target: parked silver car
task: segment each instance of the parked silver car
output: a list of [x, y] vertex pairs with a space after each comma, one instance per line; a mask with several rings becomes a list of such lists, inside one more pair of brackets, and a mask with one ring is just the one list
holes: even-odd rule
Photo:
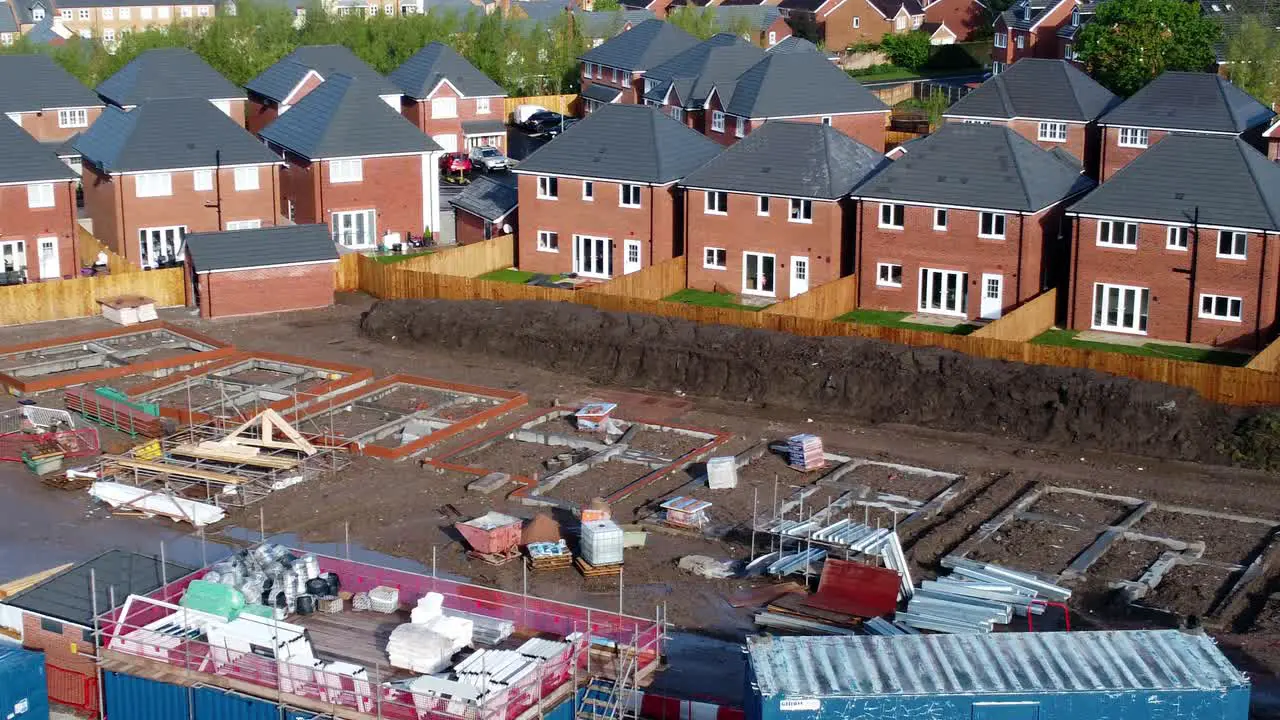
[[488, 171], [507, 169], [511, 164], [509, 158], [504, 155], [496, 148], [485, 146], [480, 147], [475, 147], [470, 150], [470, 158], [473, 164], [482, 166]]

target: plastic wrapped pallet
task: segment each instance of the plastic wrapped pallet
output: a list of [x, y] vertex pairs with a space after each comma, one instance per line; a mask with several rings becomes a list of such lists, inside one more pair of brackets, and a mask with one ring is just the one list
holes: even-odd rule
[[731, 489], [736, 487], [738, 482], [736, 461], [733, 456], [712, 457], [706, 463], [708, 489]]
[[362, 592], [357, 592], [352, 597], [352, 611], [366, 611], [371, 610], [372, 606], [368, 593]]
[[473, 644], [487, 645], [492, 646], [500, 643], [512, 635], [516, 629], [513, 621], [460, 611], [445, 610], [444, 614], [449, 617], [463, 618], [469, 620], [473, 623]]
[[384, 586], [378, 586], [369, 591], [368, 595], [371, 610], [388, 614], [396, 612], [399, 606], [399, 588]]
[[318, 611], [323, 614], [337, 614], [343, 612], [344, 606], [343, 600], [339, 597], [334, 595], [322, 597], [318, 600]]
[[581, 549], [584, 560], [594, 566], [610, 565], [623, 563], [624, 532], [613, 520], [601, 520], [583, 523], [581, 529]]
[[414, 672], [427, 674], [442, 671], [450, 665], [452, 657], [460, 648], [457, 644], [457, 638], [438, 632], [431, 626], [408, 623], [397, 626], [392, 632], [388, 640], [387, 647], [388, 659], [392, 666]]
[[442, 615], [443, 597], [440, 593], [429, 592], [421, 598], [411, 612], [410, 618], [412, 623], [419, 624], [426, 624]]

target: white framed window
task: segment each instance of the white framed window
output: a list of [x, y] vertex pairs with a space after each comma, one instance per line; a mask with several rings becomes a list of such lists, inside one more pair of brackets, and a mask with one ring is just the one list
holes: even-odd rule
[[143, 20], [148, 20], [152, 19], [152, 7], [145, 6], [140, 8], [140, 18]]
[[603, 66], [597, 64], [594, 66], [595, 78], [598, 79], [603, 79]]
[[1227, 296], [1204, 294], [1200, 295], [1200, 303], [1199, 318], [1214, 319], [1238, 322], [1242, 321], [1242, 298]]
[[59, 12], [59, 17], [64, 20], [69, 20], [73, 19], [74, 14], [71, 9], [60, 9]]
[[28, 207], [32, 209], [43, 208], [50, 208], [55, 206], [54, 187], [53, 183], [36, 183], [27, 185], [28, 203]]
[[879, 227], [890, 229], [903, 229], [905, 217], [905, 206], [901, 204], [881, 203], [879, 207]]
[[6, 272], [14, 272], [26, 269], [27, 263], [25, 241], [18, 240], [0, 242], [0, 269]]
[[825, 126], [830, 126], [833, 124], [833, 120], [831, 116], [823, 116], [820, 120], [821, 124]]
[[192, 18], [192, 8], [189, 6], [182, 6], [180, 9], [180, 14], [182, 18]]
[[727, 252], [725, 248], [711, 247], [704, 247], [704, 268], [709, 269], [723, 270], [727, 268]]
[[1006, 215], [1002, 213], [984, 212], [980, 212], [979, 237], [989, 239], [1005, 239], [1006, 235]]
[[91, 19], [91, 9], [79, 9], [78, 14], [78, 19], [82, 21], [87, 21]]
[[1004, 71], [1008, 64], [998, 61], [992, 61], [992, 72], [993, 76], [999, 74]]
[[1101, 283], [1095, 283], [1092, 325], [1094, 329], [1135, 334], [1146, 334], [1148, 320], [1149, 288]]
[[558, 233], [550, 231], [538, 231], [537, 236], [537, 241], [536, 250], [543, 252], [558, 252]]
[[770, 212], [770, 208], [769, 203], [771, 199], [767, 196], [759, 196], [757, 199], [757, 216], [769, 216]]
[[812, 223], [812, 201], [808, 199], [791, 198], [789, 202], [789, 214], [788, 219], [790, 222], [803, 223]]
[[1078, 27], [1080, 23], [1080, 12], [1078, 6], [1077, 8], [1073, 8], [1071, 16], [1071, 27]]
[[593, 202], [594, 198], [594, 185], [593, 181], [582, 181], [582, 200], [589, 202]]
[[[383, 11], [385, 15], [389, 17], [394, 16], [395, 13], [393, 4], [383, 5]], [[407, 14], [412, 14], [410, 13], [404, 13]]]
[[350, 183], [363, 182], [362, 158], [349, 158], [329, 161], [329, 179], [331, 183]]
[[102, 39], [104, 43], [113, 43], [115, 40], [115, 30], [112, 28], [107, 28], [103, 30]]
[[1144, 128], [1139, 128], [1121, 127], [1119, 129], [1118, 146], [1123, 147], [1145, 148], [1148, 147], [1148, 130]]
[[590, 78], [592, 77], [592, 63], [583, 63], [583, 77]]
[[777, 35], [776, 31], [770, 31], [768, 34], [768, 44], [771, 46], [777, 44]]
[[775, 254], [752, 252], [743, 252], [743, 294], [774, 296], [776, 292], [776, 258]]
[[60, 109], [58, 112], [58, 124], [59, 128], [80, 128], [88, 126], [87, 113], [87, 109], [81, 108], [74, 108], [70, 109]]
[[1015, 34], [1015, 44], [1017, 49], [1024, 49], [1025, 45], [1025, 36]]
[[131, 8], [127, 7], [119, 8], [118, 15], [120, 20], [131, 20]]
[[442, 97], [431, 99], [431, 111], [433, 119], [457, 118], [457, 103], [456, 98], [452, 97]]
[[638, 185], [624, 183], [619, 186], [619, 206], [627, 208], [641, 208], [641, 187]]
[[948, 229], [949, 214], [947, 208], [935, 208], [933, 215], [933, 229], [935, 230], [944, 231]]
[[852, 28], [856, 29], [860, 28], [860, 16], [854, 16], [852, 20]]
[[104, 20], [113, 20], [113, 8], [101, 8], [101, 18]]
[[0, 33], [0, 45], [9, 46], [13, 44], [14, 40], [13, 33], [9, 33]]
[[1065, 142], [1067, 139], [1067, 127], [1066, 123], [1060, 122], [1042, 122], [1038, 122], [1038, 140], [1048, 142]]
[[193, 186], [195, 191], [208, 191], [213, 190], [213, 170], [203, 169], [205, 170], [197, 170], [193, 171]]
[[229, 221], [225, 223], [225, 229], [229, 231], [236, 230], [256, 229], [261, 228], [261, 219], [250, 219], [246, 220]]
[[1101, 246], [1136, 248], [1138, 236], [1138, 224], [1111, 220], [1099, 220], [1097, 227], [1097, 244]]
[[994, 46], [997, 48], [1007, 48], [1008, 42], [1008, 37], [1006, 33], [994, 33]]
[[368, 14], [371, 16], [377, 16], [380, 11], [380, 7], [376, 5], [373, 5], [368, 7]]
[[83, 39], [91, 39], [93, 35], [92, 34], [92, 29], [88, 28], [81, 28], [78, 32], [79, 36]]
[[1247, 235], [1243, 232], [1220, 230], [1218, 236], [1217, 257], [1232, 259], [1245, 259], [1247, 255]]
[[902, 287], [903, 270], [901, 264], [887, 263], [877, 263], [877, 278], [876, 285], [884, 287]]
[[210, 14], [210, 10], [209, 6], [202, 6], [204, 5], [198, 7], [197, 13], [199, 17], [208, 17]]
[[366, 248], [375, 246], [377, 242], [376, 227], [376, 211], [372, 209], [365, 210], [343, 211], [333, 211], [331, 218], [331, 229], [335, 243], [348, 248]]
[[170, 173], [143, 173], [135, 176], [135, 193], [138, 198], [172, 196], [172, 179]]
[[723, 191], [704, 191], [704, 214], [727, 215], [727, 193]]
[[539, 176], [537, 179], [537, 197], [540, 199], [558, 199], [558, 178], [547, 176]]
[[920, 28], [923, 23], [924, 15], [916, 15], [912, 17], [912, 28], [916, 29]]
[[255, 167], [237, 167], [234, 171], [234, 188], [236, 192], [258, 190], [260, 187], [260, 168]]
[[670, 117], [674, 120], [683, 124], [685, 121], [685, 111], [682, 107], [672, 106], [670, 109]]
[[1171, 250], [1186, 251], [1189, 245], [1189, 228], [1185, 226], [1169, 226], [1167, 229], [1166, 248]]
[[488, 98], [476, 98], [476, 114], [488, 114], [491, 112], [490, 99]]
[[745, 136], [745, 131], [747, 123], [747, 119], [740, 117], [735, 117], [735, 137], [741, 138]]
[[907, 22], [907, 17], [900, 15], [895, 18], [895, 30], [905, 30]]
[[182, 260], [184, 240], [187, 230], [186, 226], [147, 227], [139, 229], [140, 263], [143, 268], [152, 268], [157, 267], [164, 263], [176, 262]]
[[170, 16], [170, 10], [168, 6], [158, 6], [156, 9], [157, 18], [162, 19], [168, 19]]
[[1069, 44], [1064, 46], [1063, 55], [1064, 59], [1071, 61], [1074, 61], [1078, 59], [1077, 53], [1073, 45]]
[[714, 110], [713, 109], [711, 119], [711, 128], [713, 132], [722, 133], [724, 132], [725, 124], [725, 115], [722, 111]]

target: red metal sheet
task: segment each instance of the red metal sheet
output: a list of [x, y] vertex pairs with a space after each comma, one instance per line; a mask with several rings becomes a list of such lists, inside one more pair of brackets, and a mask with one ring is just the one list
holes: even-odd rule
[[863, 617], [878, 617], [892, 612], [896, 609], [900, 580], [896, 571], [855, 562], [828, 558], [824, 563], [818, 592], [804, 601], [807, 606]]

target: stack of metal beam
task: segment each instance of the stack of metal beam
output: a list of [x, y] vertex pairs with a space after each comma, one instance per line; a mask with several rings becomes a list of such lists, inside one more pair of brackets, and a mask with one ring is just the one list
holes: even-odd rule
[[515, 626], [513, 621], [485, 616], [468, 612], [449, 609], [444, 609], [443, 614], [448, 617], [460, 618], [472, 621], [473, 625], [473, 643], [492, 646], [499, 644], [513, 634]]
[[871, 635], [889, 636], [898, 635], [916, 635], [920, 634], [918, 630], [910, 626], [889, 621], [883, 618], [877, 617], [868, 619], [863, 623], [862, 627], [864, 631]]
[[1047, 601], [1063, 602], [1071, 596], [1069, 590], [1030, 575], [994, 565], [950, 557], [946, 563], [952, 566], [953, 574], [939, 577], [937, 581], [925, 581], [912, 597], [905, 612], [895, 614], [895, 623], [915, 628], [950, 633], [991, 633], [995, 624], [1008, 624], [1015, 615], [1042, 614]]
[[853, 635], [857, 632], [852, 628], [839, 626], [795, 616], [765, 611], [755, 614], [754, 622], [761, 627], [787, 631], [797, 633], [802, 633], [832, 635]]
[[771, 563], [768, 567], [767, 572], [777, 576], [784, 576], [796, 572], [803, 572], [825, 558], [827, 554], [825, 550], [818, 548], [800, 549], [792, 554], [779, 553], [779, 558]]

